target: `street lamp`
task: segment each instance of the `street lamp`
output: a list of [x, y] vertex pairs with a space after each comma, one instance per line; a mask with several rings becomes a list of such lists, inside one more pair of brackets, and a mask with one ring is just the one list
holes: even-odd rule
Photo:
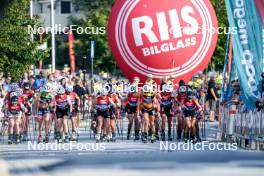
[[84, 56], [82, 58], [82, 69], [84, 76], [83, 74], [84, 78], [83, 76], [84, 82], [86, 79], [86, 72], [85, 65], [85, 61], [87, 58], [88, 57]]
[[54, 0], [50, 0], [51, 4], [51, 27], [52, 43], [52, 72], [54, 73], [56, 68], [55, 63], [56, 65], [56, 61], [55, 59], [56, 55], [55, 50], [55, 36], [54, 21]]

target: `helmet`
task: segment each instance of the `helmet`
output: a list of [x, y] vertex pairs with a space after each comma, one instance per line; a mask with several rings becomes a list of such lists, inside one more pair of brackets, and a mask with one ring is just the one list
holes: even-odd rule
[[108, 95], [108, 91], [102, 91], [101, 94], [103, 96], [107, 96]]
[[11, 92], [10, 94], [10, 98], [13, 97], [18, 96], [17, 92]]
[[193, 78], [199, 78], [199, 74], [195, 74], [194, 73]]
[[18, 102], [18, 96], [12, 96], [10, 99], [11, 102], [14, 103]]
[[65, 89], [61, 86], [59, 88], [58, 86], [57, 93], [60, 94], [64, 94], [65, 93]]
[[209, 75], [210, 78], [216, 78], [217, 74], [216, 72], [210, 72]]
[[66, 87], [66, 92], [72, 92], [73, 90], [73, 86], [70, 85]]
[[143, 86], [143, 92], [149, 92], [153, 91], [153, 87], [150, 85], [147, 84]]
[[47, 84], [43, 87], [43, 91], [47, 92], [51, 92], [51, 88], [49, 84]]
[[134, 93], [137, 92], [137, 86], [133, 85], [130, 85], [129, 87], [129, 91], [130, 93]]
[[180, 86], [179, 89], [179, 94], [185, 94], [186, 92], [186, 86]]
[[153, 78], [153, 75], [152, 74], [148, 74], [147, 77], [149, 78]]
[[16, 83], [12, 83], [10, 87], [11, 91], [17, 91], [15, 90], [19, 88], [19, 85]]
[[188, 99], [192, 99], [194, 95], [193, 89], [190, 87], [188, 87], [187, 92], [187, 97]]
[[165, 84], [163, 88], [163, 91], [166, 92], [172, 92], [173, 90], [173, 86], [169, 84]]
[[200, 75], [198, 76], [203, 75], [203, 71], [198, 71], [197, 74]]
[[140, 80], [140, 78], [138, 77], [134, 77], [133, 80], [135, 82], [139, 82]]
[[30, 89], [30, 84], [27, 82], [25, 82], [23, 86], [25, 90], [26, 88], [26, 90]]
[[17, 90], [15, 91], [19, 97], [20, 96], [23, 95], [23, 90], [21, 88], [17, 88], [19, 89], [15, 89]]
[[161, 78], [161, 82], [165, 82], [169, 79], [167, 78], [169, 77], [165, 76]]
[[181, 80], [179, 82], [179, 86], [185, 86], [185, 81]]

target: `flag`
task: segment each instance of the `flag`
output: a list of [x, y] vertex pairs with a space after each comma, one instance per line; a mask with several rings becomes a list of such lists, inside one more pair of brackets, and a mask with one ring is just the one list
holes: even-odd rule
[[69, 50], [69, 55], [70, 63], [71, 73], [74, 73], [76, 69], [75, 58], [74, 43], [74, 36], [71, 30], [68, 32], [68, 36]]
[[244, 96], [244, 100], [247, 108], [251, 109], [255, 108], [255, 102], [261, 98], [261, 87], [262, 89], [261, 80], [261, 75], [263, 68], [262, 37], [262, 25], [261, 18], [258, 12], [255, 1], [251, 0], [226, 0], [227, 15], [228, 14], [229, 27], [237, 29], [237, 34], [232, 34], [233, 54], [233, 59], [238, 78], [239, 80], [242, 93]]

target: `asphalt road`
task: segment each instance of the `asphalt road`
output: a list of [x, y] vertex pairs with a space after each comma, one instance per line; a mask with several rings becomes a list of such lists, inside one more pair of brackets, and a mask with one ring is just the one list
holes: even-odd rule
[[[264, 171], [264, 152], [249, 151], [236, 148], [217, 140], [217, 126], [214, 122], [206, 126], [207, 141], [202, 142], [205, 146], [203, 149], [199, 148], [195, 148], [190, 144], [172, 142], [166, 144], [172, 148], [164, 150], [165, 143], [157, 142], [153, 144], [150, 143], [144, 144], [140, 142], [122, 140], [121, 136], [116, 143], [106, 143], [96, 144], [90, 137], [89, 131], [82, 130], [79, 143], [72, 144], [72, 149], [66, 148], [58, 150], [53, 150], [51, 146], [46, 146], [45, 151], [42, 150], [44, 145], [35, 145], [38, 149], [33, 149], [33, 145], [27, 143], [16, 145], [0, 145], [0, 151], [3, 157], [9, 166], [10, 174], [15, 176], [46, 175], [57, 176], [72, 175], [76, 176], [83, 175], [98, 175], [102, 176], [121, 175], [177, 175], [181, 174], [186, 175], [211, 175], [218, 176], [229, 175], [233, 176], [238, 175], [254, 176], [255, 175], [263, 175]], [[219, 150], [211, 146], [217, 146], [217, 143], [220, 147], [224, 145], [226, 150]], [[198, 145], [203, 145], [200, 142]]]

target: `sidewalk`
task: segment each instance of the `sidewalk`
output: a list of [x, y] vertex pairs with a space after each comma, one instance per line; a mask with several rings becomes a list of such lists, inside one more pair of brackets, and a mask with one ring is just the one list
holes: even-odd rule
[[0, 157], [0, 175], [3, 176], [10, 176], [8, 166], [6, 162], [2, 159]]

